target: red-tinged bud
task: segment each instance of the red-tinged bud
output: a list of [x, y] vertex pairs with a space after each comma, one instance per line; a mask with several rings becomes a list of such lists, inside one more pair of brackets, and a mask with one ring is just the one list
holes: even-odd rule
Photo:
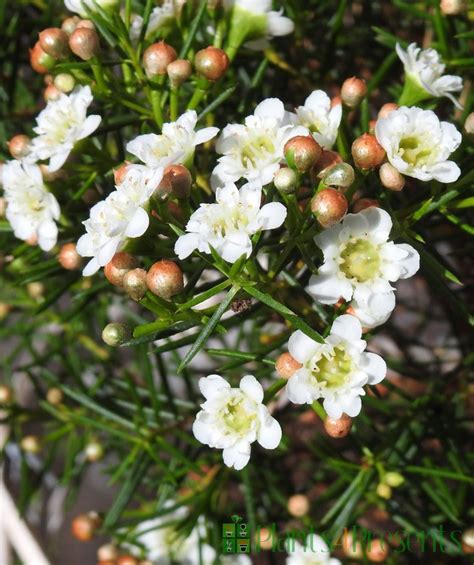
[[115, 323], [110, 323], [105, 326], [102, 332], [102, 340], [108, 345], [112, 347], [116, 347], [121, 345], [130, 339], [131, 335], [131, 330], [127, 325], [122, 323], [114, 322]]
[[71, 242], [64, 244], [61, 248], [58, 256], [58, 260], [62, 267], [67, 270], [78, 270], [81, 266], [82, 262], [82, 258], [78, 253], [76, 249], [76, 244]]
[[4, 320], [8, 315], [12, 309], [11, 305], [4, 302], [0, 302], [0, 321]]
[[365, 81], [361, 79], [356, 77], [351, 77], [353, 78], [346, 79], [343, 84], [341, 90], [341, 97], [343, 104], [351, 108], [356, 108], [367, 94], [367, 87]]
[[116, 546], [112, 544], [106, 544], [98, 548], [97, 554], [97, 558], [101, 561], [115, 561], [119, 555], [118, 550]]
[[383, 540], [379, 539], [372, 539], [366, 548], [366, 555], [369, 561], [380, 563], [385, 563], [389, 555], [389, 548], [387, 542]]
[[183, 59], [177, 59], [168, 64], [166, 69], [171, 85], [175, 87], [178, 87], [190, 77], [192, 73], [192, 67], [191, 63], [187, 60]]
[[166, 300], [170, 300], [172, 296], [173, 296], [183, 291], [184, 285], [183, 273], [179, 265], [172, 261], [164, 259], [153, 264], [148, 271], [146, 281], [149, 290], [156, 295]]
[[189, 198], [193, 180], [190, 171], [183, 165], [180, 164], [176, 165], [171, 165], [165, 168], [163, 178], [160, 187], [163, 185], [169, 184], [169, 189], [177, 198], [182, 199]]
[[138, 267], [138, 262], [135, 257], [125, 252], [117, 252], [108, 264], [104, 268], [104, 275], [111, 284], [121, 287], [123, 283], [123, 276], [129, 271]]
[[273, 182], [278, 191], [285, 194], [289, 194], [293, 193], [298, 185], [298, 176], [295, 171], [288, 167], [281, 167], [275, 174]]
[[405, 184], [405, 178], [394, 166], [387, 162], [382, 165], [379, 170], [379, 176], [382, 184], [386, 188], [392, 191], [400, 191], [404, 188]]
[[331, 226], [341, 221], [347, 213], [348, 207], [348, 203], [345, 195], [333, 188], [327, 188], [318, 192], [311, 200], [311, 209], [319, 224], [324, 228]]
[[132, 555], [128, 554], [124, 554], [126, 555], [122, 555], [116, 560], [116, 565], [139, 565], [139, 562], [137, 558]]
[[54, 76], [51, 74], [45, 74], [43, 78], [44, 84], [47, 86], [54, 83]]
[[343, 551], [346, 556], [350, 558], [357, 559], [363, 559], [364, 555], [362, 544], [354, 538], [351, 532], [346, 529], [343, 535], [342, 544]]
[[56, 406], [60, 405], [63, 401], [64, 397], [63, 393], [60, 388], [53, 387], [47, 391], [46, 398], [49, 403], [54, 406]]
[[29, 237], [29, 238], [25, 240], [27, 244], [33, 247], [38, 245], [38, 236], [35, 234], [34, 234]]
[[321, 156], [322, 152], [320, 145], [316, 142], [312, 136], [297, 136], [287, 141], [284, 147], [284, 154], [289, 167], [296, 170], [301, 173], [307, 172], [316, 165]]
[[145, 50], [142, 61], [147, 77], [150, 79], [166, 74], [168, 65], [177, 59], [177, 53], [174, 48], [163, 41], [151, 45]]
[[467, 117], [464, 124], [464, 129], [467, 135], [471, 136], [474, 135], [474, 112], [471, 112]]
[[36, 454], [40, 452], [42, 446], [39, 437], [35, 435], [28, 435], [23, 437], [20, 443], [20, 447], [24, 452], [29, 453]]
[[347, 415], [343, 413], [339, 419], [333, 419], [327, 416], [324, 422], [324, 428], [328, 435], [334, 438], [341, 438], [346, 437], [350, 433], [352, 426], [352, 418]]
[[312, 170], [312, 176], [321, 179], [326, 175], [330, 168], [331, 168], [335, 165], [343, 162], [342, 158], [337, 152], [330, 150], [325, 150], [323, 149], [320, 157], [318, 161]]
[[3, 406], [11, 404], [13, 399], [13, 392], [12, 388], [6, 385], [0, 385], [0, 405], [4, 405]]
[[335, 165], [328, 169], [323, 176], [322, 179], [326, 185], [334, 187], [345, 188], [350, 187], [353, 183], [355, 179], [355, 175], [353, 167], [347, 163], [342, 162]]
[[39, 33], [39, 38], [40, 46], [45, 52], [55, 59], [61, 59], [67, 57], [69, 52], [68, 37], [66, 32], [59, 28], [48, 28]]
[[398, 109], [399, 107], [400, 106], [396, 103], [391, 102], [393, 103], [387, 103], [383, 105], [380, 109], [378, 113], [377, 119], [383, 119], [389, 116], [389, 114]]
[[128, 169], [130, 163], [126, 162], [125, 162], [116, 169], [113, 170], [115, 184], [118, 185], [122, 183], [127, 173]]
[[60, 91], [64, 93], [69, 93], [74, 89], [75, 83], [75, 79], [71, 74], [67, 73], [59, 73], [54, 79], [54, 86]]
[[372, 135], [374, 135], [377, 122], [377, 120], [373, 119], [368, 121], [368, 133]]
[[230, 63], [228, 56], [223, 50], [212, 46], [206, 48], [197, 52], [194, 61], [195, 67], [197, 72], [208, 80], [215, 81], [219, 80], [226, 72]]
[[122, 281], [122, 285], [125, 291], [133, 300], [138, 301], [146, 294], [147, 288], [146, 277], [147, 279], [147, 273], [144, 269], [140, 268], [136, 268], [127, 272], [124, 276]]
[[276, 361], [275, 367], [277, 372], [281, 378], [288, 379], [299, 369], [302, 367], [301, 363], [295, 360], [289, 352], [284, 352], [286, 353], [281, 354]]
[[342, 100], [341, 96], [336, 96], [331, 99], [331, 108], [333, 108], [342, 104]]
[[360, 169], [365, 170], [369, 170], [380, 166], [386, 157], [386, 153], [382, 146], [379, 143], [374, 135], [364, 134], [353, 142], [351, 150], [352, 155], [355, 165]]
[[352, 206], [352, 209], [353, 213], [357, 213], [361, 212], [361, 211], [371, 207], [380, 207], [380, 204], [378, 200], [369, 198], [361, 198], [357, 200], [356, 200]]
[[78, 23], [76, 29], [78, 29], [82, 28], [94, 30], [96, 29], [95, 25], [91, 20], [85, 19], [81, 19]]
[[[0, 218], [1, 218], [5, 217], [6, 209], [7, 206], [6, 201], [4, 197], [0, 197]], [[0, 170], [0, 178], [1, 176], [1, 168]]]
[[69, 47], [74, 54], [83, 60], [87, 61], [94, 57], [99, 53], [100, 47], [99, 37], [96, 30], [78, 26], [74, 32], [71, 35], [69, 39]]
[[45, 74], [53, 68], [55, 64], [55, 59], [45, 52], [38, 41], [30, 51], [30, 64], [33, 70], [41, 74]]
[[27, 156], [30, 151], [31, 147], [31, 139], [27, 135], [19, 134], [12, 137], [7, 143], [10, 154], [14, 159], [21, 159]]
[[458, 15], [462, 13], [466, 8], [466, 4], [464, 0], [441, 0], [440, 4], [440, 8], [441, 12], [445, 15]]
[[61, 93], [57, 87], [53, 84], [52, 85], [48, 85], [44, 91], [43, 96], [45, 101], [47, 102], [51, 101], [56, 100], [60, 97]]
[[463, 552], [466, 554], [474, 554], [474, 526], [465, 530], [462, 534], [461, 539]]
[[72, 533], [77, 540], [81, 541], [90, 541], [93, 537], [95, 533], [102, 523], [100, 516], [95, 512], [89, 512], [76, 516], [73, 520], [71, 526]]
[[288, 500], [287, 507], [289, 514], [295, 517], [300, 518], [308, 514], [310, 509], [310, 505], [309, 500], [307, 496], [302, 494], [292, 495]]
[[81, 20], [78, 16], [67, 17], [63, 22], [62, 21], [61, 28], [68, 36], [72, 34], [75, 30], [78, 24]]

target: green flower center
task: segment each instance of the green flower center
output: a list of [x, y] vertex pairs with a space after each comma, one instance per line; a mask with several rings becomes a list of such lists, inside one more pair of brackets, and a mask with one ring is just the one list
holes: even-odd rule
[[433, 148], [427, 147], [419, 137], [413, 136], [408, 136], [400, 140], [399, 147], [399, 155], [405, 162], [413, 166], [421, 166], [429, 162], [433, 152]]
[[249, 165], [256, 167], [259, 161], [263, 160], [267, 154], [273, 154], [275, 151], [275, 147], [272, 139], [268, 136], [259, 136], [250, 141], [242, 148], [241, 155], [241, 161], [243, 166], [248, 167]]
[[326, 389], [335, 389], [341, 387], [346, 381], [349, 374], [352, 370], [352, 361], [342, 345], [338, 345], [330, 352], [324, 353], [322, 357], [312, 362], [310, 369], [314, 378], [319, 383], [326, 383]]
[[228, 430], [239, 435], [243, 435], [249, 432], [256, 417], [257, 416], [246, 409], [244, 399], [235, 396], [234, 398], [230, 399], [225, 408], [223, 416], [224, 423]]
[[380, 265], [380, 255], [377, 246], [365, 239], [352, 239], [345, 247], [341, 254], [342, 263], [340, 267], [341, 271], [349, 278], [354, 278], [360, 282], [365, 282], [375, 277], [379, 271]]

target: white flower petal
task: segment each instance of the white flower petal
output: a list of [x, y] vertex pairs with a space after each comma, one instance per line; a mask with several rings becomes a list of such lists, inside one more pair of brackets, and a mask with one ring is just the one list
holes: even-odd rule
[[369, 378], [368, 380], [368, 384], [372, 385], [380, 383], [385, 377], [387, 372], [387, 367], [385, 362], [382, 357], [376, 354], [368, 352], [365, 352], [360, 355], [359, 367], [367, 373]]
[[135, 238], [139, 237], [145, 233], [148, 228], [149, 224], [149, 217], [147, 212], [142, 208], [138, 208], [128, 224], [125, 234], [126, 237]]
[[251, 448], [250, 443], [246, 442], [240, 442], [233, 446], [223, 450], [223, 459], [226, 466], [240, 470], [244, 468], [247, 464], [250, 458]]
[[263, 206], [260, 210], [258, 214], [258, 219], [259, 223], [264, 230], [273, 229], [280, 227], [283, 223], [287, 215], [287, 209], [282, 203], [273, 202]]
[[311, 358], [320, 347], [320, 345], [301, 331], [302, 330], [296, 330], [290, 337], [288, 343], [288, 349], [293, 358], [295, 359], [300, 363], [304, 363]]
[[260, 445], [266, 449], [276, 449], [280, 443], [282, 436], [282, 430], [280, 425], [277, 420], [270, 415], [267, 408], [263, 406], [259, 406], [260, 422], [260, 426], [257, 435], [257, 440]]
[[360, 340], [362, 335], [362, 328], [360, 322], [357, 318], [351, 315], [345, 314], [336, 318], [331, 328], [331, 335], [335, 335], [339, 337], [348, 342], [356, 342]]
[[199, 383], [199, 388], [204, 397], [211, 401], [220, 390], [230, 388], [229, 383], [223, 378], [219, 375], [215, 374], [208, 375], [210, 376], [200, 378]]
[[330, 275], [313, 275], [310, 279], [307, 289], [310, 294], [320, 302], [324, 304], [336, 304], [341, 297], [345, 300], [351, 300], [353, 292], [352, 287], [349, 280]]
[[256, 379], [253, 375], [246, 375], [241, 379], [240, 384], [240, 389], [244, 391], [251, 399], [257, 403], [261, 403], [263, 400], [264, 393], [261, 385]]

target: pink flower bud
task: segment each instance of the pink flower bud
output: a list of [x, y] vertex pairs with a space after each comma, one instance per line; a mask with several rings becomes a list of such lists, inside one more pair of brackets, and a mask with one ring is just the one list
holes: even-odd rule
[[78, 24], [81, 20], [78, 16], [72, 16], [67, 18], [61, 23], [61, 28], [68, 36], [72, 34], [75, 30]]
[[284, 147], [284, 154], [287, 162], [290, 167], [302, 173], [306, 172], [316, 165], [322, 154], [322, 150], [319, 144], [315, 141], [313, 137], [309, 135], [310, 136], [297, 136], [287, 141]]
[[353, 213], [357, 213], [361, 212], [361, 211], [371, 207], [380, 207], [380, 204], [378, 200], [369, 198], [361, 198], [357, 200], [356, 200], [352, 206], [352, 209]]
[[230, 63], [228, 56], [223, 50], [212, 46], [206, 48], [197, 52], [194, 63], [195, 65], [196, 71], [210, 81], [218, 81], [226, 72]]
[[341, 97], [343, 104], [351, 108], [356, 108], [367, 94], [367, 87], [365, 81], [361, 79], [356, 77], [351, 77], [353, 78], [346, 79], [343, 84], [341, 90]]
[[302, 494], [292, 495], [288, 500], [287, 507], [289, 514], [295, 517], [300, 518], [308, 514], [310, 509], [310, 505], [309, 500], [307, 496]]
[[288, 379], [299, 369], [303, 366], [295, 360], [289, 352], [285, 352], [278, 357], [275, 364], [275, 368], [278, 374], [281, 378]]
[[183, 164], [179, 164], [175, 165], [171, 165], [165, 168], [162, 182], [160, 185], [164, 183], [169, 183], [170, 190], [178, 199], [185, 199], [189, 197], [193, 180], [190, 172]]
[[[312, 176], [318, 179], [322, 179], [326, 175], [330, 168], [339, 163], [342, 163], [343, 161], [342, 157], [336, 152], [331, 150], [325, 150], [323, 149], [320, 157], [316, 164], [312, 170]], [[317, 181], [313, 178], [313, 182]]]
[[124, 252], [117, 252], [108, 264], [104, 268], [104, 275], [111, 284], [122, 287], [124, 275], [130, 270], [138, 267], [138, 262], [134, 256]]
[[57, 87], [53, 84], [49, 85], [48, 85], [44, 91], [43, 96], [45, 101], [47, 102], [58, 99], [60, 97], [61, 93]]
[[169, 63], [166, 69], [171, 85], [175, 87], [178, 87], [190, 77], [192, 73], [192, 68], [191, 64], [188, 60], [182, 59], [177, 59]]
[[462, 13], [466, 9], [466, 5], [464, 0], [441, 0], [440, 5], [441, 12], [446, 15], [458, 15]]
[[30, 151], [31, 145], [31, 139], [27, 135], [19, 134], [12, 137], [7, 143], [9, 151], [11, 155], [14, 159], [21, 159], [27, 156]]
[[174, 48], [163, 41], [160, 41], [149, 46], [144, 52], [142, 61], [146, 74], [149, 79], [166, 74], [168, 65], [177, 59], [177, 54]]
[[149, 269], [146, 280], [148, 288], [154, 294], [168, 301], [173, 296], [181, 292], [184, 287], [184, 282], [183, 273], [180, 267], [174, 262], [170, 260], [164, 259], [153, 264]]
[[399, 105], [396, 103], [391, 102], [393, 103], [387, 103], [383, 105], [380, 109], [378, 113], [377, 119], [383, 119], [387, 117], [392, 112], [398, 109]]
[[83, 27], [77, 27], [75, 31], [71, 35], [69, 39], [69, 46], [72, 52], [80, 58], [86, 61], [96, 56], [100, 51], [99, 36], [95, 30]]
[[392, 191], [400, 191], [404, 188], [405, 184], [405, 179], [403, 175], [394, 167], [389, 163], [384, 163], [379, 170], [379, 176], [382, 183], [384, 187]]
[[45, 74], [54, 67], [55, 63], [55, 59], [45, 52], [38, 41], [30, 51], [30, 64], [33, 70], [41, 74]]
[[327, 416], [324, 422], [324, 428], [328, 435], [334, 438], [341, 438], [346, 437], [350, 433], [352, 426], [352, 418], [347, 415], [343, 413], [339, 419], [333, 419]]
[[116, 169], [114, 169], [114, 180], [116, 185], [118, 185], [122, 183], [127, 173], [128, 168], [130, 163], [126, 162], [125, 162]]
[[59, 28], [48, 28], [39, 33], [39, 42], [42, 49], [48, 54], [55, 59], [61, 59], [66, 57], [69, 53], [68, 36], [66, 32]]
[[464, 124], [464, 129], [467, 135], [474, 135], [474, 112], [471, 112], [467, 117]]
[[125, 291], [133, 300], [137, 301], [141, 299], [145, 295], [147, 290], [147, 286], [146, 281], [147, 273], [144, 269], [140, 268], [136, 268], [127, 272], [124, 276], [122, 281], [122, 285]]
[[319, 224], [324, 228], [326, 228], [339, 222], [343, 219], [347, 212], [348, 208], [348, 203], [345, 195], [333, 188], [326, 188], [317, 193], [311, 200], [311, 209]]
[[364, 134], [353, 142], [351, 150], [355, 165], [362, 170], [367, 170], [375, 168], [382, 164], [386, 156], [385, 150], [383, 148], [378, 142], [375, 136], [370, 134]]
[[67, 270], [76, 270], [80, 268], [82, 263], [82, 258], [77, 252], [75, 243], [67, 243], [62, 246], [58, 255], [58, 260], [62, 267]]

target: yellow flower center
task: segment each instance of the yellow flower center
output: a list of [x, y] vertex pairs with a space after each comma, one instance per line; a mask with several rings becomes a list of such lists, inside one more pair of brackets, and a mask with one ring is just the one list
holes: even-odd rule
[[405, 162], [413, 166], [421, 166], [428, 163], [433, 152], [433, 148], [427, 146], [419, 137], [413, 136], [408, 136], [400, 140], [399, 147], [399, 155]]
[[245, 406], [245, 400], [237, 396], [230, 399], [224, 410], [223, 417], [224, 423], [228, 430], [239, 435], [243, 435], [249, 432], [256, 417], [256, 415], [248, 411]]
[[310, 369], [314, 378], [319, 383], [325, 383], [327, 389], [333, 389], [338, 388], [346, 382], [348, 376], [352, 370], [352, 362], [342, 345], [337, 345], [332, 351], [324, 353], [322, 357], [310, 361]]
[[379, 271], [380, 267], [380, 256], [377, 246], [365, 239], [352, 239], [345, 247], [341, 254], [342, 263], [340, 267], [341, 271], [349, 278], [354, 278], [359, 282], [365, 282], [375, 277]]
[[256, 167], [260, 161], [264, 160], [265, 156], [268, 154], [273, 154], [275, 151], [275, 146], [270, 136], [259, 136], [249, 141], [241, 150], [241, 160], [244, 167], [248, 167], [249, 165]]

